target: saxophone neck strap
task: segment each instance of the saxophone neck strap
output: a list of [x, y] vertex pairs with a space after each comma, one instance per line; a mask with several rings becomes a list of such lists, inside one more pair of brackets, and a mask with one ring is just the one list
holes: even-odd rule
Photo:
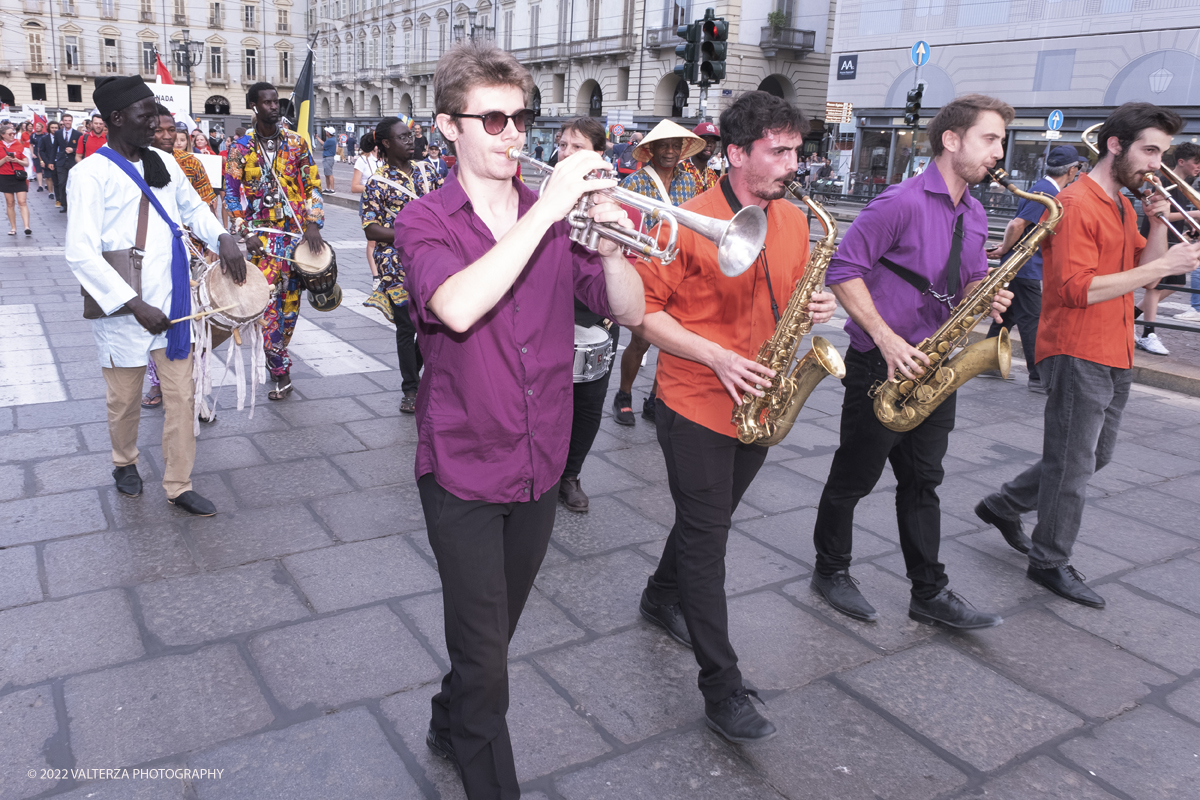
[[959, 214], [956, 221], [949, 255], [946, 265], [946, 293], [942, 294], [934, 290], [932, 283], [926, 278], [911, 270], [896, 263], [885, 257], [880, 257], [880, 262], [888, 269], [915, 288], [923, 295], [928, 294], [951, 309], [954, 309], [954, 298], [958, 293], [961, 286], [961, 256], [963, 240], [963, 223], [965, 214]]

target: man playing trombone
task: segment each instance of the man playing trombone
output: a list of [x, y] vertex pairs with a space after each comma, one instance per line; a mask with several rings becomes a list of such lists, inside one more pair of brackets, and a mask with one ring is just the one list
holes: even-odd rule
[[[774, 373], [754, 360], [762, 343], [774, 334], [780, 306], [785, 306], [808, 261], [809, 239], [805, 215], [782, 197], [794, 175], [808, 122], [797, 108], [765, 92], [749, 92], [720, 115], [721, 142], [730, 164], [729, 173], [712, 189], [684, 204], [680, 210], [727, 221], [747, 205], [766, 210], [766, 244], [746, 270], [730, 278], [719, 268], [717, 246], [693, 230], [680, 230], [677, 258], [668, 265], [657, 259], [637, 262], [646, 288], [646, 317], [639, 333], [660, 349], [658, 402], [654, 417], [676, 511], [675, 521], [657, 568], [640, 600], [640, 614], [695, 651], [708, 725], [731, 742], [746, 743], [769, 739], [777, 729], [751, 705], [756, 693], [745, 686], [729, 636], [725, 584], [725, 554], [732, 514], [767, 456], [765, 445], [739, 443], [731, 415], [746, 393], [763, 396], [757, 385], [769, 383]], [[816, 323], [829, 320], [836, 306], [832, 294], [817, 291], [808, 309]]]
[[1054, 236], [1044, 241], [1043, 304], [1036, 354], [1048, 391], [1044, 420], [1043, 458], [981, 502], [975, 511], [983, 520], [996, 526], [1010, 544], [1029, 541], [1022, 532], [1021, 514], [1036, 510], [1039, 518], [1032, 537], [1027, 577], [1062, 597], [1087, 606], [1104, 608], [1105, 600], [1084, 583], [1082, 575], [1070, 565], [1070, 556], [1081, 525], [1086, 487], [1092, 475], [1111, 460], [1130, 387], [1134, 345], [1133, 291], [1168, 276], [1186, 274], [1200, 265], [1200, 243], [1167, 247], [1167, 202], [1159, 195], [1143, 196], [1143, 206], [1150, 225], [1148, 239], [1139, 234], [1133, 206], [1120, 190], [1139, 193], [1148, 172], [1156, 171], [1183, 122], [1174, 111], [1146, 103], [1128, 103], [1115, 110], [1098, 130], [1099, 161], [1093, 170], [1057, 195], [1065, 211]]

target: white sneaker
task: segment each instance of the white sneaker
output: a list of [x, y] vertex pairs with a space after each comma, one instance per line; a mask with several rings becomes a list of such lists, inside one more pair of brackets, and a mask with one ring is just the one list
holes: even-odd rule
[[1200, 312], [1193, 309], [1188, 310], [1174, 315], [1173, 318], [1177, 320], [1189, 322], [1200, 322]]
[[1158, 355], [1169, 355], [1169, 350], [1164, 346], [1155, 333], [1151, 333], [1143, 337], [1135, 337], [1135, 342], [1136, 346], [1150, 353]]

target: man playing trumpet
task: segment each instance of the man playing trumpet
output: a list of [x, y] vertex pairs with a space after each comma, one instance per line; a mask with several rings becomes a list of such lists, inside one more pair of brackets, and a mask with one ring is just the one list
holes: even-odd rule
[[[765, 460], [768, 447], [739, 443], [731, 414], [747, 393], [759, 396], [775, 373], [755, 361], [760, 345], [774, 333], [779, 312], [803, 274], [810, 250], [806, 216], [783, 197], [794, 175], [808, 122], [797, 108], [765, 92], [749, 92], [720, 115], [721, 141], [730, 164], [729, 174], [715, 187], [680, 207], [710, 218], [729, 220], [746, 205], [764, 208], [768, 224], [765, 246], [749, 269], [732, 278], [720, 272], [716, 244], [691, 230], [680, 228], [677, 258], [666, 266], [658, 260], [637, 262], [646, 288], [646, 317], [639, 333], [661, 351], [658, 370], [659, 392], [655, 421], [677, 515], [659, 563], [640, 600], [640, 614], [695, 651], [708, 725], [731, 742], [747, 743], [769, 739], [777, 729], [751, 705], [756, 693], [745, 686], [729, 636], [725, 583], [725, 552], [733, 512]], [[809, 309], [815, 322], [829, 321], [836, 306], [831, 293], [814, 293]]]

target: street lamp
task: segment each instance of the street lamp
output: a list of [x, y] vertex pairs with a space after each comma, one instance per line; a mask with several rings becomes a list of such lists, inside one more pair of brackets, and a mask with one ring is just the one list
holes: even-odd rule
[[181, 40], [174, 42], [172, 46], [175, 60], [185, 71], [185, 78], [188, 89], [188, 114], [192, 116], [192, 81], [191, 76], [192, 68], [200, 64], [204, 54], [204, 43], [190, 40], [190, 30], [184, 27], [181, 31]]
[[486, 34], [485, 38], [493, 38], [495, 30], [494, 26], [477, 25], [476, 21], [478, 13], [476, 9], [468, 9], [469, 25], [469, 32], [468, 30], [468, 21], [460, 21], [453, 26], [453, 34], [456, 42], [462, 42], [465, 37], [474, 42], [477, 32], [483, 32]]

